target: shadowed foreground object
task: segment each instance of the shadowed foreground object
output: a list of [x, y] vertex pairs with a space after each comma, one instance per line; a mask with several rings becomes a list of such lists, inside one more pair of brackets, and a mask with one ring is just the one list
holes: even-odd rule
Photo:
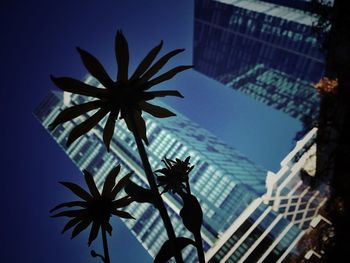
[[[189, 174], [194, 167], [189, 164], [190, 156], [188, 156], [184, 161], [177, 158], [173, 160], [166, 158], [163, 161], [165, 167], [154, 172], [162, 174], [163, 175], [157, 175], [158, 187], [163, 188], [162, 193], [169, 192], [173, 195], [177, 194], [182, 198], [183, 206], [180, 213], [184, 226], [193, 234], [195, 241], [185, 237], [175, 237], [174, 239], [178, 250], [180, 251], [190, 244], [197, 248], [198, 258], [200, 263], [205, 263], [203, 245], [201, 234], [201, 228], [203, 221], [203, 213], [200, 205], [196, 197], [191, 194], [189, 182]], [[142, 203], [151, 203], [157, 208], [157, 198], [151, 190], [144, 188], [129, 180], [126, 184], [125, 191], [134, 201]], [[174, 257], [176, 252], [168, 239], [162, 246], [155, 258], [154, 263], [166, 263], [170, 258]]]
[[[185, 49], [176, 49], [166, 54], [157, 61], [153, 62], [162, 47], [162, 42], [151, 50], [141, 62], [138, 66], [133, 74], [129, 79], [128, 75], [129, 55], [128, 44], [121, 31], [118, 31], [115, 39], [115, 51], [118, 68], [116, 81], [113, 81], [107, 74], [103, 67], [96, 58], [87, 52], [79, 48], [78, 49], [84, 65], [92, 76], [98, 80], [104, 88], [98, 88], [74, 79], [66, 77], [56, 78], [51, 76], [52, 81], [61, 89], [65, 91], [95, 98], [95, 100], [68, 108], [60, 113], [50, 125], [51, 130], [62, 123], [73, 119], [92, 110], [97, 110], [93, 114], [80, 124], [73, 128], [69, 135], [67, 142], [67, 146], [71, 145], [75, 140], [89, 131], [95, 126], [109, 113], [103, 132], [103, 140], [108, 151], [114, 132], [116, 121], [118, 117], [123, 118], [128, 129], [133, 133], [135, 140], [149, 185], [154, 206], [158, 209], [169, 238], [169, 242], [165, 242], [171, 247], [172, 255], [168, 254], [169, 258], [174, 256], [177, 263], [183, 263], [181, 252], [180, 245], [163, 201], [159, 193], [143, 142], [148, 144], [145, 121], [142, 117], [142, 110], [156, 117], [164, 118], [176, 115], [164, 108], [146, 102], [156, 97], [173, 96], [183, 97], [178, 91], [172, 90], [145, 92], [150, 88], [155, 85], [170, 79], [178, 73], [192, 67], [193, 66], [178, 66], [154, 78], [153, 78], [164, 65], [174, 56]], [[109, 262], [108, 253], [105, 231], [102, 231], [105, 253], [105, 262]], [[95, 252], [92, 256], [98, 256]]]
[[186, 193], [190, 193], [189, 174], [194, 167], [195, 166], [189, 166], [190, 155], [183, 161], [177, 158], [175, 161], [170, 159], [164, 158], [163, 163], [165, 164], [165, 168], [160, 169], [154, 172], [161, 173], [163, 175], [157, 175], [157, 179], [159, 183], [158, 186], [162, 186], [164, 188], [162, 193], [168, 192], [170, 189], [174, 193], [179, 193], [185, 190]]
[[93, 257], [100, 256], [104, 262], [110, 262], [108, 252], [106, 233], [112, 234], [112, 227], [109, 222], [110, 216], [115, 215], [122, 218], [133, 219], [133, 217], [128, 213], [119, 209], [128, 205], [134, 200], [129, 196], [127, 195], [119, 199], [115, 200], [117, 196], [123, 189], [125, 185], [132, 173], [130, 173], [121, 178], [116, 185], [115, 180], [120, 170], [120, 165], [111, 170], [107, 176], [103, 186], [102, 193], [100, 193], [94, 181], [93, 177], [88, 171], [84, 170], [85, 180], [90, 192], [89, 193], [79, 186], [73, 183], [67, 182], [61, 182], [61, 184], [71, 190], [74, 194], [78, 196], [81, 200], [63, 203], [58, 205], [49, 212], [52, 212], [65, 207], [71, 208], [74, 207], [79, 207], [79, 209], [61, 211], [51, 217], [68, 217], [70, 219], [62, 231], [62, 233], [74, 227], [71, 238], [73, 238], [83, 231], [92, 224], [88, 240], [89, 247], [97, 237], [101, 227], [105, 256], [98, 255], [94, 250], [91, 254]]
[[191, 191], [189, 181], [189, 174], [195, 166], [190, 166], [190, 155], [184, 161], [177, 158], [173, 160], [165, 158], [163, 161], [165, 168], [155, 171], [164, 175], [157, 175], [158, 185], [159, 187], [163, 187], [162, 193], [170, 191], [174, 194], [178, 194], [181, 198], [183, 202], [183, 206], [180, 213], [184, 226], [192, 233], [195, 239], [195, 243], [191, 240], [188, 244], [193, 244], [197, 249], [199, 263], [204, 263], [205, 261], [203, 247], [203, 243], [201, 235], [201, 229], [203, 221], [203, 213], [200, 204], [195, 196], [191, 194]]
[[144, 120], [142, 117], [142, 110], [156, 117], [164, 118], [176, 115], [164, 108], [146, 102], [157, 97], [172, 96], [183, 97], [178, 91], [174, 90], [154, 91], [150, 92], [146, 91], [155, 85], [170, 79], [180, 72], [193, 67], [191, 66], [178, 66], [156, 77], [154, 77], [163, 66], [174, 56], [185, 49], [176, 49], [166, 54], [157, 61], [153, 63], [162, 46], [162, 42], [151, 50], [140, 63], [130, 78], [128, 76], [129, 55], [128, 44], [121, 31], [118, 31], [115, 39], [115, 51], [118, 68], [116, 82], [110, 78], [101, 64], [93, 55], [77, 47], [77, 49], [85, 66], [89, 73], [99, 81], [106, 89], [98, 88], [68, 77], [62, 77], [58, 78], [50, 76], [55, 85], [64, 91], [92, 97], [96, 99], [95, 100], [68, 108], [60, 113], [50, 126], [52, 130], [58, 125], [77, 117], [90, 111], [98, 109], [92, 116], [72, 129], [67, 140], [67, 146], [71, 145], [74, 141], [91, 129], [109, 113], [108, 119], [104, 128], [103, 139], [108, 151], [110, 142], [114, 132], [116, 121], [119, 117], [125, 121], [128, 128], [131, 132], [137, 132], [141, 137], [143, 141], [147, 144], [146, 129]]

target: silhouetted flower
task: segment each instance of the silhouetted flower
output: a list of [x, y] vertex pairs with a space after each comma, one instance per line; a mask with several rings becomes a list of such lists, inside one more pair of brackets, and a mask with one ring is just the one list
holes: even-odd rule
[[60, 182], [62, 184], [83, 200], [62, 203], [58, 205], [49, 212], [51, 212], [64, 207], [79, 207], [82, 209], [68, 210], [60, 212], [51, 217], [61, 217], [63, 216], [71, 218], [65, 226], [61, 233], [63, 233], [74, 226], [71, 238], [73, 238], [92, 224], [88, 241], [89, 247], [94, 239], [95, 240], [101, 227], [111, 235], [112, 231], [112, 227], [109, 222], [110, 217], [113, 215], [124, 218], [132, 219], [133, 217], [128, 213], [119, 209], [128, 205], [133, 201], [129, 195], [116, 200], [115, 199], [119, 192], [123, 189], [131, 174], [131, 172], [125, 176], [115, 185], [115, 180], [120, 170], [120, 165], [111, 170], [107, 176], [103, 186], [102, 193], [100, 193], [96, 186], [92, 175], [88, 171], [84, 170], [85, 180], [90, 192], [89, 193], [79, 186], [70, 182]]
[[128, 73], [129, 55], [128, 44], [121, 31], [117, 31], [115, 43], [116, 60], [118, 65], [117, 76], [116, 82], [112, 80], [98, 60], [88, 52], [78, 48], [77, 49], [85, 66], [91, 75], [97, 79], [106, 89], [101, 89], [68, 77], [62, 77], [58, 78], [51, 76], [52, 81], [61, 89], [68, 92], [93, 97], [97, 99], [83, 104], [74, 106], [64, 110], [57, 117], [49, 127], [53, 129], [58, 125], [93, 110], [98, 109], [92, 116], [77, 126], [70, 132], [67, 144], [68, 146], [78, 138], [94, 127], [103, 118], [109, 113], [109, 116], [104, 128], [103, 139], [108, 150], [109, 145], [114, 132], [116, 119], [119, 117], [125, 120], [128, 128], [131, 132], [137, 132], [147, 144], [146, 130], [145, 123], [142, 117], [142, 110], [156, 117], [163, 118], [176, 115], [165, 108], [151, 104], [146, 102], [156, 97], [173, 96], [183, 97], [178, 91], [174, 90], [155, 91], [147, 92], [148, 89], [155, 85], [170, 79], [180, 72], [193, 67], [191, 66], [178, 66], [162, 74], [157, 77], [153, 78], [164, 65], [174, 56], [185, 49], [177, 49], [170, 52], [160, 58], [157, 62], [153, 63], [162, 46], [162, 42], [157, 46], [152, 49], [140, 63], [131, 77], [128, 77]]
[[162, 193], [166, 192], [170, 190], [177, 193], [185, 191], [190, 194], [189, 183], [189, 178], [188, 176], [194, 166], [189, 166], [190, 155], [183, 161], [177, 158], [175, 161], [170, 159], [165, 158], [163, 161], [166, 167], [155, 171], [164, 175], [157, 175], [157, 179], [159, 183], [158, 186], [164, 186]]

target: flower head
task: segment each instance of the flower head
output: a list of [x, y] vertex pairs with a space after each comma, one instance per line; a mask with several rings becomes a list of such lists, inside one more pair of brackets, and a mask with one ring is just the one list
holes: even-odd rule
[[332, 93], [334, 93], [335, 92], [338, 85], [338, 80], [336, 79], [330, 79], [326, 77], [324, 77], [320, 79], [318, 83], [312, 85], [315, 87], [319, 94]]
[[170, 159], [165, 158], [163, 161], [166, 167], [155, 171], [163, 175], [157, 175], [157, 179], [159, 183], [158, 186], [162, 186], [164, 188], [162, 193], [167, 192], [170, 190], [176, 193], [180, 193], [184, 191], [184, 190], [188, 193], [190, 193], [189, 184], [189, 174], [194, 167], [189, 165], [190, 155], [183, 161], [177, 158], [176, 157], [175, 161]]
[[162, 42], [151, 50], [140, 63], [131, 77], [128, 76], [129, 54], [128, 44], [121, 31], [118, 31], [115, 40], [115, 47], [116, 59], [118, 67], [116, 80], [114, 81], [110, 78], [101, 64], [95, 57], [83, 49], [77, 48], [83, 62], [88, 72], [100, 82], [106, 89], [98, 88], [77, 80], [67, 77], [62, 77], [58, 78], [51, 76], [52, 81], [61, 89], [68, 92], [93, 97], [95, 100], [68, 108], [62, 111], [49, 127], [53, 128], [62, 123], [77, 117], [90, 111], [98, 109], [92, 116], [74, 128], [70, 133], [67, 143], [68, 146], [78, 138], [90, 130], [102, 119], [109, 113], [107, 121], [104, 128], [103, 139], [108, 150], [109, 145], [114, 132], [116, 120], [119, 118], [124, 119], [129, 130], [139, 135], [147, 144], [146, 130], [145, 123], [142, 117], [142, 110], [156, 117], [163, 118], [176, 115], [165, 108], [151, 104], [148, 101], [157, 97], [172, 96], [183, 97], [177, 90], [151, 91], [146, 91], [153, 86], [170, 79], [180, 72], [193, 67], [191, 66], [178, 66], [156, 77], [154, 77], [163, 66], [174, 56], [185, 49], [176, 49], [166, 54], [154, 63], [154, 61], [162, 46]]
[[131, 172], [125, 176], [115, 185], [115, 180], [120, 170], [120, 165], [111, 170], [107, 176], [103, 186], [102, 193], [100, 193], [96, 186], [92, 175], [88, 171], [84, 170], [85, 180], [90, 192], [89, 193], [79, 186], [73, 183], [67, 182], [62, 182], [60, 183], [69, 189], [81, 199], [76, 201], [68, 202], [60, 204], [53, 208], [50, 212], [66, 207], [70, 208], [75, 207], [79, 207], [79, 209], [61, 211], [51, 217], [60, 217], [64, 216], [70, 218], [70, 219], [62, 231], [63, 233], [73, 227], [74, 227], [71, 238], [73, 238], [92, 224], [88, 241], [89, 247], [94, 239], [95, 240], [101, 227], [107, 231], [111, 235], [112, 231], [112, 227], [109, 222], [110, 216], [115, 215], [124, 218], [134, 218], [128, 213], [119, 209], [128, 205], [133, 201], [131, 197], [125, 196], [116, 200], [115, 199], [119, 192], [123, 189], [131, 174]]

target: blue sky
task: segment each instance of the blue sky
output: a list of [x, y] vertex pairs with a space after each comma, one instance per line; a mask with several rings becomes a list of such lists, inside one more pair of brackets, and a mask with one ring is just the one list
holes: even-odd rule
[[[0, 54], [1, 62], [1, 76], [0, 99], [2, 152], [1, 159], [2, 175], [0, 240], [1, 262], [99, 262], [90, 257], [87, 245], [87, 237], [83, 235], [71, 241], [68, 233], [64, 235], [59, 234], [64, 224], [63, 220], [50, 219], [48, 211], [58, 203], [73, 198], [56, 182], [69, 180], [81, 183], [82, 176], [79, 171], [32, 115], [33, 108], [40, 102], [50, 89], [56, 89], [49, 79], [49, 74], [82, 78], [86, 72], [75, 49], [76, 46], [86, 49], [99, 58], [111, 75], [115, 76], [116, 70], [113, 43], [116, 30], [122, 29], [129, 42], [131, 57], [131, 70], [141, 60], [148, 50], [163, 40], [163, 52], [178, 48], [186, 48], [185, 52], [179, 55], [169, 64], [167, 68], [179, 64], [192, 64], [193, 8], [193, 1], [186, 0], [168, 1], [153, 0], [103, 1], [2, 1], [0, 5], [2, 34]], [[164, 101], [229, 143], [257, 163], [269, 169], [278, 170], [279, 162], [292, 146], [291, 140], [300, 127], [299, 123], [286, 115], [225, 87], [190, 69], [159, 88], [179, 89], [186, 99], [171, 98]], [[112, 261], [125, 262], [151, 262], [150, 258], [141, 246], [125, 227], [118, 220], [114, 220], [114, 230], [110, 245]], [[99, 241], [94, 244], [94, 249], [98, 249]]]

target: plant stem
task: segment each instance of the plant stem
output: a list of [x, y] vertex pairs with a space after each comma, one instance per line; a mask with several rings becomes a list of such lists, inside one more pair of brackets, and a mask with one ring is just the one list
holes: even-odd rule
[[201, 233], [199, 232], [198, 234], [194, 235], [195, 239], [196, 245], [197, 250], [198, 258], [199, 263], [205, 263], [205, 259], [202, 241]]
[[108, 248], [108, 244], [106, 234], [106, 230], [102, 225], [101, 229], [102, 227], [102, 237], [103, 241], [104, 257], [104, 262], [106, 263], [110, 263], [109, 253]]
[[162, 219], [171, 245], [174, 252], [175, 259], [177, 263], [183, 263], [182, 255], [180, 250], [178, 250], [176, 242], [176, 236], [170, 219], [163, 201], [157, 187], [151, 167], [148, 158], [146, 151], [141, 138], [138, 133], [136, 128], [136, 124], [133, 116], [132, 119], [133, 132], [137, 146], [143, 165], [144, 169], [151, 191], [155, 194], [156, 198], [156, 207], [159, 211], [160, 215]]
[[188, 193], [189, 194], [191, 194], [190, 183], [189, 185], [189, 181], [187, 178], [186, 185]]

